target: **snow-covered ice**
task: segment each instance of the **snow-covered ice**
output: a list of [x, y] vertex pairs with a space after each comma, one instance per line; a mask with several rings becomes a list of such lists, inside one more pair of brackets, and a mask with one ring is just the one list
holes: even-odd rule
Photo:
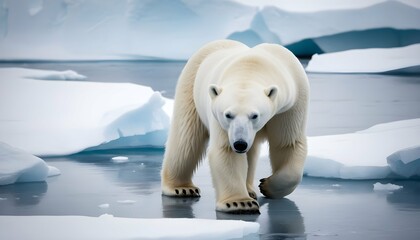
[[[400, 157], [393, 153], [407, 148], [416, 147], [420, 144], [420, 119], [412, 119], [376, 125], [370, 128], [365, 130], [347, 134], [324, 136], [308, 137], [308, 155], [304, 171], [307, 176], [334, 178], [351, 179], [381, 179], [390, 177], [393, 178], [405, 178], [413, 175], [409, 165], [419, 165], [420, 158], [419, 151], [414, 151], [410, 157]], [[396, 166], [397, 164], [404, 161], [407, 167]], [[389, 159], [395, 160], [387, 160], [391, 154], [395, 155]], [[396, 167], [400, 171], [393, 171]]]
[[88, 148], [91, 150], [104, 148], [137, 147], [162, 147], [165, 141], [169, 124], [168, 112], [171, 112], [172, 100], [164, 99], [159, 93], [154, 91], [149, 87], [125, 83], [104, 83], [65, 81], [55, 81], [27, 79], [33, 76], [40, 78], [44, 76], [59, 76], [63, 73], [63, 79], [68, 77], [68, 71], [63, 72], [12, 68], [8, 69], [2, 68], [0, 72], [0, 140], [37, 156], [65, 155], [79, 152]]
[[401, 186], [389, 183], [385, 184], [383, 184], [378, 182], [374, 184], [373, 185], [373, 190], [376, 191], [393, 191], [398, 190], [403, 188], [403, 186]]
[[386, 47], [399, 47], [420, 42], [420, 6], [416, 1], [404, 0], [387, 0], [345, 1], [337, 5], [333, 0], [300, 1], [271, 1], [239, 0], [235, 1], [223, 0], [216, 1], [196, 0], [132, 1], [109, 0], [63, 1], [12, 1], [2, 0], [0, 6], [0, 59], [17, 60], [39, 59], [58, 60], [153, 59], [186, 59], [199, 47], [212, 40], [227, 38], [236, 39], [252, 45], [264, 42], [271, 42], [288, 46], [297, 54], [308, 55], [317, 52], [332, 52], [358, 48]]
[[46, 177], [58, 175], [61, 173], [57, 168], [49, 166], [41, 159], [37, 157], [25, 152], [21, 150], [10, 146], [4, 143], [0, 142], [0, 185], [4, 185], [11, 184], [18, 182], [24, 182], [45, 181]]
[[124, 218], [114, 217], [111, 215], [105, 214], [98, 217], [74, 216], [0, 216], [0, 226], [2, 226], [2, 231], [0, 231], [0, 239], [41, 239], [46, 240], [51, 239], [87, 239], [91, 240], [98, 239], [104, 240], [133, 239], [238, 239], [246, 237], [258, 239], [259, 224], [254, 222], [249, 222], [234, 220], [183, 219], [154, 219]]
[[401, 70], [399, 71], [411, 72], [415, 71], [420, 72], [420, 44], [415, 44], [397, 48], [383, 48], [365, 49], [349, 50], [341, 52], [329, 53], [317, 55], [318, 54], [313, 55], [306, 68], [306, 71], [311, 72], [326, 72], [349, 73], [375, 73]]

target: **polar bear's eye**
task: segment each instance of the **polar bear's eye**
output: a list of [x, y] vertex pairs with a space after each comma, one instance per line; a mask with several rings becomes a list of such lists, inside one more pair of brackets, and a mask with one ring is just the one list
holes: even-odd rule
[[258, 114], [251, 114], [250, 117], [250, 119], [254, 120], [258, 118]]
[[225, 116], [227, 119], [232, 119], [235, 117], [230, 113], [226, 113]]

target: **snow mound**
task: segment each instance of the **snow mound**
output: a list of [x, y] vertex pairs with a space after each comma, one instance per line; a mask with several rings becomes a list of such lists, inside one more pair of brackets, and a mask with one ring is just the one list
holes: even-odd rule
[[86, 149], [92, 150], [104, 148], [139, 147], [160, 147], [164, 146], [169, 125], [168, 111], [171, 111], [172, 101], [164, 99], [158, 92], [154, 92], [151, 88], [134, 84], [116, 83], [104, 83], [61, 81], [48, 81], [27, 79], [31, 76], [53, 76], [67, 75], [68, 72], [61, 72], [13, 68], [9, 69], [5, 68], [0, 70], [0, 141], [4, 142], [38, 156], [66, 155], [79, 152]]
[[[249, 239], [253, 236], [257, 240], [259, 227], [258, 223], [233, 220], [182, 219], [153, 219], [123, 218], [115, 217], [106, 214], [99, 217], [71, 216], [0, 216], [0, 224], [3, 228], [0, 232], [0, 239], [42, 239], [46, 240], [51, 239], [87, 239], [91, 240], [98, 239], [104, 240], [133, 239], [240, 239], [246, 237]], [[20, 226], [17, 232], [16, 226]]]
[[308, 156], [305, 166], [304, 173], [309, 176], [320, 177], [350, 179], [369, 179], [398, 178], [406, 178], [418, 174], [418, 169], [410, 169], [411, 166], [420, 166], [420, 151], [418, 151], [418, 145], [420, 142], [420, 119], [413, 119], [376, 125], [368, 129], [349, 134], [311, 137], [308, 138]]
[[58, 175], [61, 173], [57, 168], [49, 166], [41, 159], [37, 157], [32, 155], [10, 146], [4, 143], [0, 142], [0, 185], [4, 185], [11, 184], [18, 182], [28, 182], [45, 181], [46, 177]]
[[[0, 1], [0, 60], [26, 60], [30, 59], [67, 60], [141, 59], [186, 59], [197, 49], [209, 41], [226, 38], [236, 39], [252, 45], [264, 42], [276, 43], [288, 46], [295, 54], [308, 56], [314, 53], [332, 52], [360, 48], [385, 47], [399, 47], [420, 42], [420, 4], [409, 0], [383, 0], [349, 1], [338, 4], [330, 0], [304, 1], [236, 1], [222, 0], [216, 1], [194, 0], [129, 1], [111, 0], [59, 1], [47, 0], [43, 1]], [[171, 40], [169, 45], [167, 39]]]
[[383, 184], [378, 182], [374, 184], [373, 190], [376, 191], [393, 191], [398, 190], [403, 188], [403, 186], [401, 186], [389, 183], [387, 184]]
[[399, 70], [404, 71], [420, 71], [420, 44], [414, 44], [405, 47], [385, 49], [385, 48], [351, 50], [340, 52], [317, 55], [318, 54], [313, 55], [306, 68], [306, 71], [311, 72], [326, 72], [349, 73], [357, 72], [358, 73], [375, 73], [393, 71]]

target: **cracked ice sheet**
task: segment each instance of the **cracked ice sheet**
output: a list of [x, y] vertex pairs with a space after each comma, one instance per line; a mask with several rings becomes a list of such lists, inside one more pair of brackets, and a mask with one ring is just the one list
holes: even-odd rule
[[[132, 138], [144, 146], [154, 146], [163, 147], [169, 123], [168, 111], [171, 111], [171, 100], [167, 100], [149, 87], [125, 83], [103, 83], [64, 81], [53, 81], [54, 78], [70, 80], [83, 78], [83, 76], [71, 71], [62, 72], [13, 68], [0, 69], [0, 140], [8, 144], [39, 156], [66, 155], [79, 152], [85, 149], [108, 143], [107, 148], [113, 148], [109, 143], [117, 139]], [[44, 79], [50, 80], [35, 80], [29, 78]]]

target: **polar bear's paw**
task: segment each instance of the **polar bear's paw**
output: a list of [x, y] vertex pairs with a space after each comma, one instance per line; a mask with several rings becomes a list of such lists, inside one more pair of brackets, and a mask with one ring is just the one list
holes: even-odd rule
[[299, 182], [299, 180], [290, 180], [292, 179], [282, 181], [281, 183], [272, 181], [271, 177], [267, 178], [260, 179], [260, 181], [259, 188], [261, 193], [266, 197], [269, 198], [273, 198], [275, 199], [282, 198], [288, 195], [293, 192]]
[[243, 199], [231, 200], [218, 203], [217, 202], [217, 206], [216, 210], [219, 211], [227, 213], [236, 214], [260, 214], [258, 202], [255, 199], [249, 198], [245, 199]]
[[181, 186], [177, 187], [169, 188], [171, 187], [165, 187], [163, 190], [163, 195], [174, 197], [200, 197], [200, 190], [198, 187], [192, 186]]

